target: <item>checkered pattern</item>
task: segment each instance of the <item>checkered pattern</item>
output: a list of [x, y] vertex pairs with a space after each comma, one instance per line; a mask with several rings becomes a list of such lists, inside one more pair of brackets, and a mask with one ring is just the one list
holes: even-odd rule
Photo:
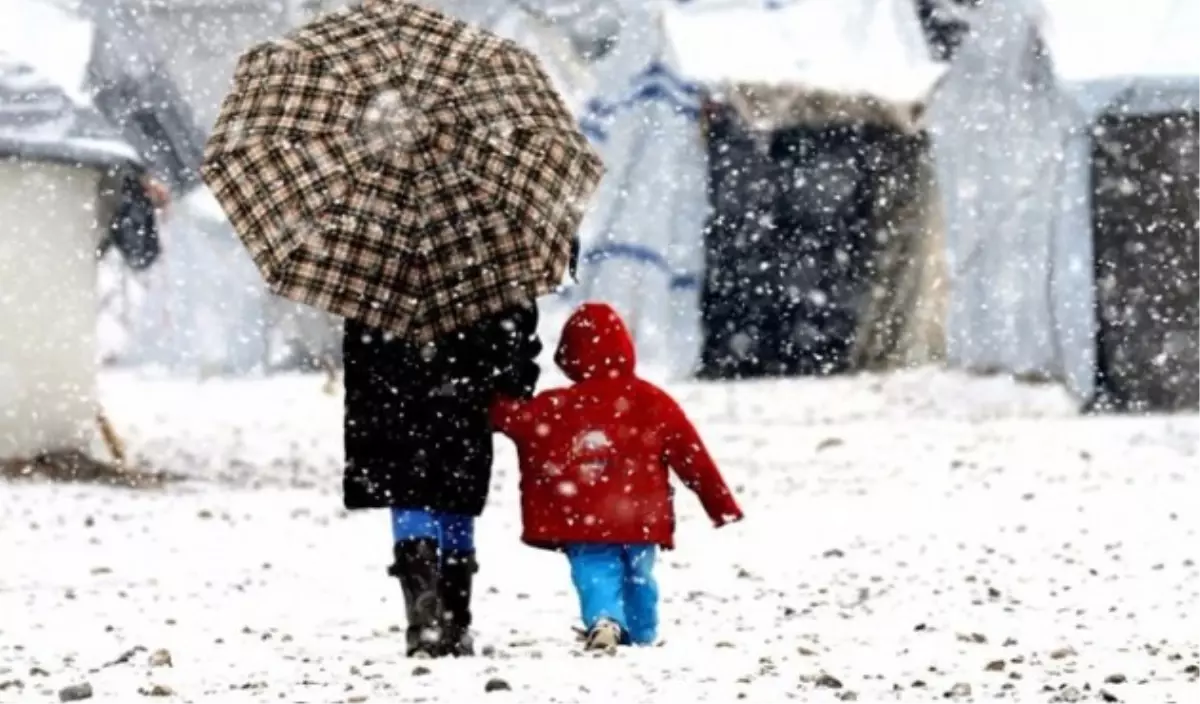
[[604, 169], [535, 57], [507, 40], [412, 4], [382, 0], [324, 16], [280, 39], [255, 46], [241, 57], [205, 152], [203, 175], [274, 293], [423, 342], [445, 335], [498, 311], [548, 293], [561, 283], [570, 258], [571, 240]]

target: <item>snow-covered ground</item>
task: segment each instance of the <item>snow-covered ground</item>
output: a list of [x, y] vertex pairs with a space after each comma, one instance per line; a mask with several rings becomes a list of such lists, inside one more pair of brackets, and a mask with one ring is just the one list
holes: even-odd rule
[[[661, 559], [664, 622], [661, 647], [597, 657], [580, 654], [571, 628], [577, 615], [561, 557], [519, 546], [512, 453], [502, 449], [490, 512], [481, 523], [481, 575], [476, 608], [483, 658], [415, 664], [401, 657], [403, 616], [400, 589], [383, 574], [391, 551], [385, 517], [379, 512], [348, 515], [339, 502], [340, 400], [317, 376], [200, 383], [109, 375], [101, 388], [107, 412], [133, 452], [153, 465], [194, 477], [159, 491], [25, 483], [0, 486], [0, 702], [57, 701], [62, 687], [88, 682], [97, 701], [128, 702], [156, 693], [196, 702], [635, 702], [929, 701], [953, 692], [960, 700], [1194, 702], [1200, 694], [1200, 616], [1198, 420], [1195, 415], [1166, 418], [1081, 418], [1057, 389], [927, 370], [882, 377], [674, 387], [697, 421], [748, 512], [747, 522], [713, 532], [692, 497], [681, 494], [680, 548]], [[151, 652], [168, 649], [174, 666], [149, 667]], [[508, 691], [484, 692], [494, 678], [508, 683]]]

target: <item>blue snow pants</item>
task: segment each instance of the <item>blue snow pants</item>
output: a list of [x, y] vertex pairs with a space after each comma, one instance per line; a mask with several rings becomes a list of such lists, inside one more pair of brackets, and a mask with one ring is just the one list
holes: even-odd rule
[[584, 627], [590, 630], [599, 619], [609, 619], [621, 626], [623, 642], [639, 645], [650, 645], [656, 640], [658, 623], [658, 588], [653, 573], [657, 546], [642, 544], [629, 545], [580, 543], [568, 545], [565, 549], [571, 568], [571, 577], [579, 599]]
[[392, 508], [391, 513], [393, 538], [395, 542], [424, 538], [428, 538], [437, 541], [442, 554], [463, 554], [475, 552], [474, 535], [474, 517], [467, 515], [443, 513], [420, 510]]

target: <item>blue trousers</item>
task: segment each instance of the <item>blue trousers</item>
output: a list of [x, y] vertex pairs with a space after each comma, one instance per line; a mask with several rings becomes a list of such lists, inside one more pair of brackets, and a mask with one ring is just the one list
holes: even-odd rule
[[651, 644], [656, 640], [658, 623], [658, 589], [653, 573], [657, 549], [656, 545], [582, 544], [568, 545], [565, 550], [571, 569], [571, 577], [579, 599], [582, 617], [585, 627], [590, 630], [600, 618], [612, 620], [621, 627], [624, 641], [637, 645]]
[[437, 541], [443, 555], [449, 553], [475, 553], [474, 532], [474, 517], [467, 515], [442, 513], [421, 510], [392, 508], [391, 513], [393, 538], [395, 542], [424, 538], [432, 539]]

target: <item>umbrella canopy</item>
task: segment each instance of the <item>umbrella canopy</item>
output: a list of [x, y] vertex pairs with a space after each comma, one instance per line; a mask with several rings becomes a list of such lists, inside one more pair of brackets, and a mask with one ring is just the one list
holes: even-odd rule
[[419, 6], [384, 0], [326, 15], [280, 39], [253, 47], [241, 59], [206, 149], [203, 174], [273, 292], [422, 342], [448, 334], [486, 316], [550, 292], [561, 283], [571, 257], [571, 243], [585, 206], [604, 170], [535, 57], [512, 42]]

